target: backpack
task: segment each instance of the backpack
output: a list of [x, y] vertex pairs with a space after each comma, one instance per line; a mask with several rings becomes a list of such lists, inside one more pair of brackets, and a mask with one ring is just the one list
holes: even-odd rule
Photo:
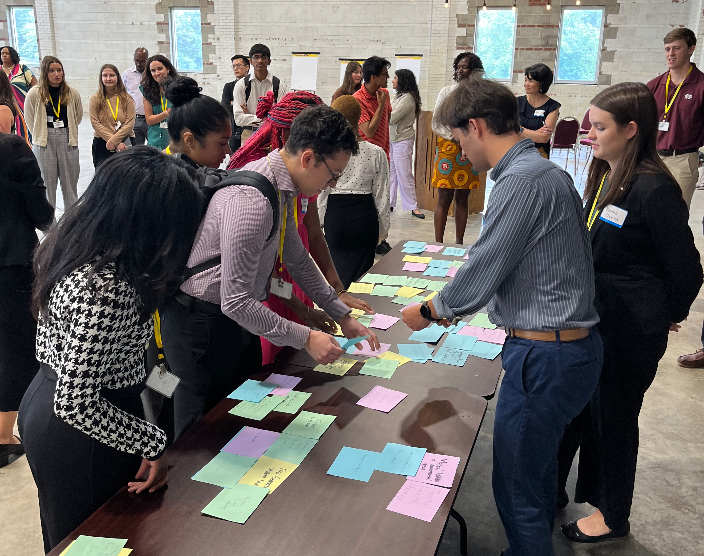
[[[273, 87], [274, 103], [278, 102], [278, 96], [279, 92], [280, 82], [279, 78], [273, 75], [272, 81]], [[250, 75], [248, 74], [244, 77], [245, 81], [245, 92], [246, 102], [248, 102], [250, 95], [252, 86], [251, 83]]]

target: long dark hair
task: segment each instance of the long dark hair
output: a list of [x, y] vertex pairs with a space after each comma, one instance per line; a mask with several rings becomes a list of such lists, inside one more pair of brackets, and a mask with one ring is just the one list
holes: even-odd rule
[[[623, 82], [608, 88], [598, 94], [591, 100], [590, 104], [609, 113], [619, 127], [624, 127], [633, 121], [637, 126], [637, 132], [628, 142], [622, 158], [614, 172], [609, 175], [609, 191], [599, 200], [598, 209], [615, 203], [626, 194], [636, 173], [660, 173], [665, 174], [675, 181], [668, 169], [657, 154], [656, 143], [658, 128], [658, 110], [654, 96], [645, 84], [634, 82]], [[589, 203], [593, 201], [604, 174], [610, 170], [609, 162], [595, 157], [590, 166], [583, 198]]]
[[210, 133], [219, 131], [229, 127], [230, 123], [229, 116], [224, 107], [216, 100], [206, 95], [201, 94], [202, 89], [195, 80], [189, 77], [180, 76], [168, 81], [164, 88], [166, 97], [173, 107], [169, 117], [169, 126], [168, 130], [170, 138], [176, 143], [180, 142], [184, 128], [190, 130], [198, 141], [203, 145], [206, 136]]
[[2, 71], [0, 77], [0, 105], [5, 105], [9, 107], [13, 114], [14, 119], [17, 115], [16, 101], [13, 90], [8, 78], [4, 71]]
[[352, 74], [357, 71], [362, 71], [362, 66], [358, 62], [354, 61], [350, 61], [347, 65], [345, 71], [343, 82], [340, 88], [341, 95], [352, 95], [361, 88], [361, 81], [356, 84], [352, 82]]
[[399, 69], [394, 72], [397, 77], [397, 98], [403, 94], [410, 94], [413, 98], [415, 102], [415, 112], [416, 118], [420, 115], [422, 103], [418, 87], [414, 73], [408, 69]]
[[57, 283], [78, 268], [91, 263], [94, 273], [113, 262], [117, 268], [117, 276], [132, 284], [139, 296], [142, 317], [146, 318], [163, 305], [166, 298], [177, 290], [203, 213], [204, 198], [200, 185], [200, 178], [194, 169], [152, 147], [138, 146], [110, 158], [99, 167], [86, 191], [75, 205], [68, 209], [58, 224], [51, 229], [35, 254], [34, 262], [35, 280], [33, 295], [33, 309], [36, 315], [47, 315], [51, 292]]
[[151, 74], [150, 66], [152, 62], [161, 62], [169, 71], [169, 77], [173, 78], [178, 77], [178, 72], [169, 60], [164, 56], [159, 53], [148, 58], [144, 72], [142, 76], [141, 83], [143, 90], [143, 96], [152, 104], [156, 104], [160, 102], [161, 94], [160, 85], [154, 79]]

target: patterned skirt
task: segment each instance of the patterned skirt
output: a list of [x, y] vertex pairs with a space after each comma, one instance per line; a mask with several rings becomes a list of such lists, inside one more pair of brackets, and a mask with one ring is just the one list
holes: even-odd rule
[[456, 143], [437, 136], [436, 156], [434, 162], [432, 178], [432, 187], [451, 189], [477, 189], [479, 186], [478, 174], [473, 169], [471, 162], [466, 158], [462, 156], [461, 148]]

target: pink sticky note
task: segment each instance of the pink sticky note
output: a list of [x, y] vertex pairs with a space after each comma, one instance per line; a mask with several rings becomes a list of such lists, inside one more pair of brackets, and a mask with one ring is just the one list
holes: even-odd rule
[[266, 451], [276, 440], [281, 433], [250, 427], [244, 427], [221, 451], [243, 456], [258, 458], [262, 456]]
[[380, 343], [380, 349], [377, 351], [372, 351], [367, 341], [362, 342], [363, 347], [362, 351], [353, 346], [349, 349], [354, 351], [348, 351], [348, 353], [352, 355], [364, 355], [372, 357], [377, 356], [385, 352], [390, 348], [391, 344]]
[[416, 306], [416, 305], [420, 305], [420, 303], [413, 303], [408, 305], [407, 305], [400, 309], [398, 310], [401, 312], [403, 312], [405, 309]]
[[383, 330], [387, 330], [389, 328], [394, 324], [400, 320], [400, 318], [382, 314], [375, 314], [370, 324], [370, 328], [374, 328]]
[[485, 329], [476, 326], [466, 325], [460, 329], [457, 333], [461, 335], [478, 337], [482, 334]]
[[388, 510], [429, 522], [431, 522], [450, 490], [449, 489], [407, 479], [403, 486], [391, 502], [387, 507]]
[[457, 468], [461, 459], [457, 457], [430, 453], [426, 453], [415, 476], [409, 476], [408, 479], [416, 482], [420, 482], [443, 487], [451, 488], [455, 477]]
[[468, 260], [468, 252], [463, 258], [464, 260]]
[[357, 405], [366, 407], [387, 413], [402, 401], [407, 395], [405, 393], [388, 389], [381, 386], [375, 386], [369, 393], [358, 401]]
[[492, 329], [480, 329], [483, 331], [480, 337], [479, 335], [477, 339], [487, 342], [496, 344], [503, 345], [507, 336], [504, 330], [498, 329], [490, 330]]
[[273, 373], [265, 380], [265, 382], [279, 385], [271, 393], [271, 395], [282, 396], [287, 396], [292, 390], [302, 379], [301, 377], [290, 376]]
[[458, 270], [459, 269], [455, 267], [451, 267], [448, 269], [447, 276], [450, 277], [454, 277], [456, 274]]
[[426, 243], [425, 250], [425, 251], [429, 252], [436, 253], [443, 249], [445, 247], [441, 245], [427, 245]]
[[418, 263], [406, 262], [403, 267], [402, 270], [407, 271], [413, 271], [424, 272], [427, 268], [428, 265], [424, 263]]

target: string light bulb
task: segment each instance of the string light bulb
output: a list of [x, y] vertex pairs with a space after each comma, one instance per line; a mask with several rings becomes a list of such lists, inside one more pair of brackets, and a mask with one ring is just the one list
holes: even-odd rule
[[581, 0], [576, 0], [576, 5], [580, 6], [579, 5], [581, 4]]
[[486, 0], [484, 0], [482, 10], [485, 11], [487, 10]]
[[547, 10], [551, 10], [551, 0], [548, 0], [546, 8]]
[[512, 11], [514, 11], [515, 12], [517, 8], [516, 5], [516, 0], [514, 0], [513, 6], [512, 7]]
[[445, 8], [449, 8], [449, 0], [445, 0], [444, 6]]

